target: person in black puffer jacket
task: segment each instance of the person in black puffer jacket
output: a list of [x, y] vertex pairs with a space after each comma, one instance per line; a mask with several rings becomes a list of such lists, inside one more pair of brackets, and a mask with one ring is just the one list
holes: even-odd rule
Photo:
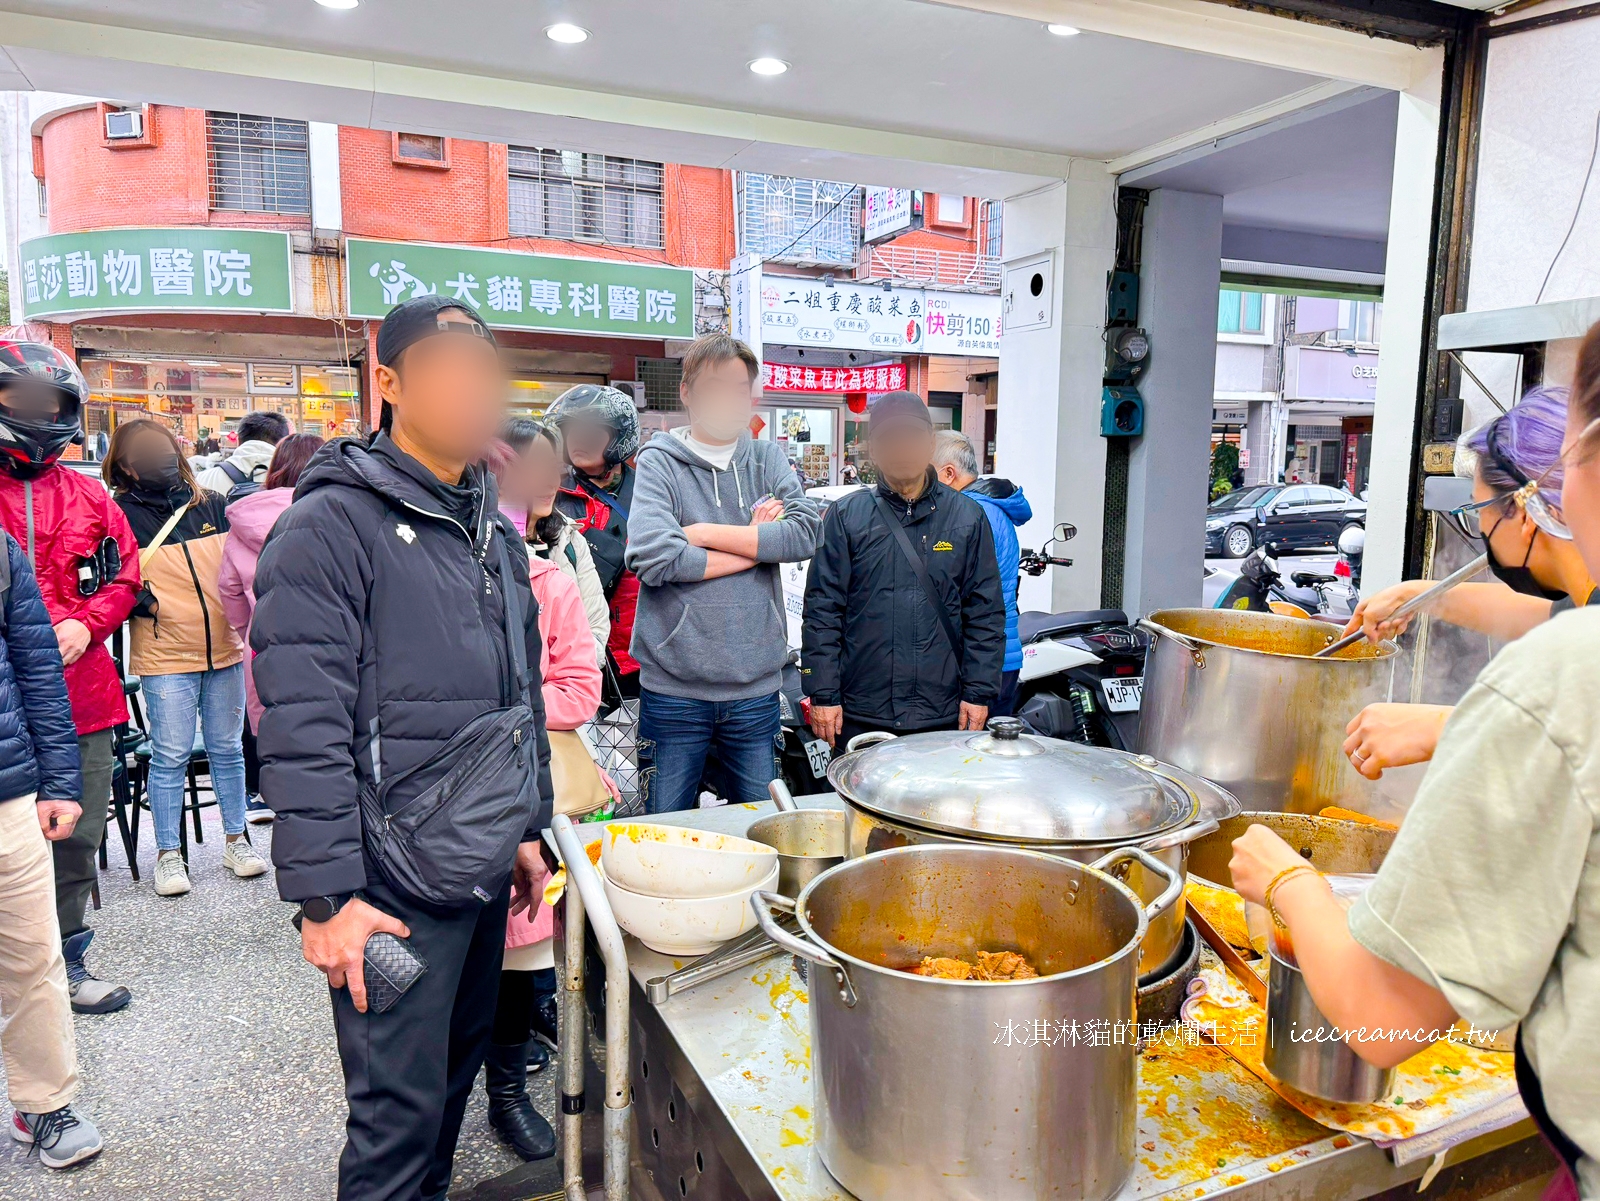
[[[375, 831], [364, 829], [359, 797], [380, 779], [395, 783], [385, 806], [392, 815], [415, 796], [415, 781], [397, 777], [433, 757], [468, 723], [516, 699], [503, 615], [509, 588], [521, 598], [530, 708], [535, 718], [538, 800], [513, 861], [503, 864], [521, 908], [539, 903], [532, 890], [539, 832], [548, 823], [552, 795], [539, 670], [541, 641], [522, 540], [498, 512], [492, 476], [475, 464], [501, 422], [508, 389], [492, 336], [466, 305], [431, 296], [396, 306], [376, 340], [385, 429], [368, 444], [345, 439], [325, 446], [309, 465], [259, 557], [251, 637], [254, 678], [263, 709], [259, 733], [263, 795], [277, 816], [272, 849], [281, 897], [300, 902], [305, 958], [328, 974], [349, 1109], [338, 1196], [346, 1201], [409, 1201], [444, 1197], [464, 1108], [491, 1034], [508, 910], [508, 886], [459, 908], [430, 904], [395, 884], [369, 851]], [[386, 1013], [369, 1013], [361, 964], [366, 939], [380, 930], [408, 939], [430, 968]], [[501, 1075], [526, 1072], [523, 1062], [490, 1065], [490, 1089]], [[500, 571], [502, 549], [509, 553], [510, 579]]]
[[82, 784], [78, 744], [57, 639], [28, 559], [15, 540], [0, 530], [5, 562], [0, 565], [0, 899], [0, 1002], [13, 1138], [35, 1147], [46, 1166], [60, 1169], [98, 1154], [102, 1144], [95, 1126], [71, 1105], [79, 1089], [68, 981], [56, 911], [51, 854], [46, 842], [69, 838], [81, 813]]
[[[981, 505], [941, 483], [933, 471], [934, 433], [926, 404], [914, 393], [896, 391], [875, 400], [870, 413], [869, 453], [881, 476], [876, 486], [852, 493], [829, 507], [808, 573], [800, 668], [805, 694], [811, 698], [813, 733], [833, 744], [871, 730], [905, 733], [982, 727], [999, 694], [1005, 653], [1005, 609], [991, 528]], [[884, 506], [906, 534], [941, 602], [935, 609], [886, 520]]]

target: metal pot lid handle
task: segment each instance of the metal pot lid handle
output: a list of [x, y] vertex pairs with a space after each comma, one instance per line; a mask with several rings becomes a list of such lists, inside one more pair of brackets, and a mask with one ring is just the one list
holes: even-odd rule
[[1175, 831], [1157, 836], [1143, 843], [1141, 848], [1148, 852], [1164, 850], [1189, 843], [1197, 839], [1217, 832], [1220, 828], [1219, 820], [1208, 818], [1191, 824]]
[[1205, 658], [1205, 644], [1146, 618], [1142, 618], [1137, 621], [1137, 626], [1156, 638], [1167, 638], [1188, 650], [1192, 657], [1197, 668], [1204, 669], [1206, 665]]
[[854, 752], [879, 743], [893, 739], [897, 737], [894, 733], [886, 731], [869, 731], [852, 737], [846, 744], [846, 753]]
[[844, 966], [807, 939], [788, 933], [773, 918], [771, 909], [776, 908], [790, 912], [795, 910], [796, 901], [777, 893], [758, 890], [750, 898], [752, 907], [761, 930], [771, 942], [799, 957], [834, 972], [839, 982], [841, 999], [847, 1007], [854, 1007], [857, 1001], [856, 993]]
[[1169, 866], [1145, 851], [1135, 847], [1121, 847], [1088, 865], [1097, 870], [1111, 874], [1115, 868], [1128, 861], [1136, 860], [1148, 870], [1169, 881], [1167, 886], [1157, 898], [1145, 907], [1146, 919], [1153, 921], [1168, 910], [1182, 896], [1184, 889], [1184, 879], [1181, 872]]
[[797, 810], [798, 806], [785, 782], [781, 779], [773, 779], [768, 786], [769, 794], [779, 812], [789, 812]]

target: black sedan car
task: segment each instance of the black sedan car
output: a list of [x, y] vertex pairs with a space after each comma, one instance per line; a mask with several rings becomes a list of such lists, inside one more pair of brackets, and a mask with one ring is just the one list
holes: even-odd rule
[[1344, 528], [1364, 525], [1367, 504], [1339, 488], [1308, 484], [1246, 486], [1221, 496], [1208, 507], [1206, 525], [1206, 555], [1240, 559], [1260, 545], [1274, 544], [1287, 551], [1335, 547]]

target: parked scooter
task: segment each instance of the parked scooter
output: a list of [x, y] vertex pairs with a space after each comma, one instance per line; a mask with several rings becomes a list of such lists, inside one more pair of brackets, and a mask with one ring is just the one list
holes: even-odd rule
[[[1089, 744], [1127, 750], [1136, 746], [1148, 636], [1131, 625], [1122, 609], [1055, 613], [1023, 612], [1018, 617], [1023, 656], [1016, 713], [1038, 734]], [[1035, 577], [1051, 566], [1072, 566], [1072, 560], [1053, 553], [1052, 548], [1076, 535], [1075, 527], [1063, 523], [1039, 551], [1021, 550], [1020, 570]]]
[[1334, 569], [1335, 575], [1349, 580], [1352, 587], [1359, 593], [1361, 578], [1361, 569], [1364, 552], [1365, 529], [1359, 526], [1352, 526], [1347, 528], [1340, 534], [1338, 543], [1339, 557]]
[[1339, 575], [1308, 571], [1294, 571], [1287, 583], [1279, 571], [1276, 545], [1269, 544], [1254, 551], [1241, 561], [1238, 576], [1219, 596], [1213, 607], [1277, 613], [1284, 615], [1322, 619], [1343, 624], [1355, 609], [1358, 597], [1355, 587]]

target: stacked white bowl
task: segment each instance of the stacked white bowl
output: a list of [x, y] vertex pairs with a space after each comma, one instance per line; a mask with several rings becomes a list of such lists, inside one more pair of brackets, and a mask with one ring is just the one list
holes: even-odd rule
[[779, 871], [776, 851], [768, 845], [729, 835], [665, 824], [624, 822], [607, 824], [602, 831], [600, 871], [609, 903], [620, 926], [653, 950], [675, 957], [699, 956], [752, 929], [756, 920], [749, 900], [754, 891], [776, 889]]

